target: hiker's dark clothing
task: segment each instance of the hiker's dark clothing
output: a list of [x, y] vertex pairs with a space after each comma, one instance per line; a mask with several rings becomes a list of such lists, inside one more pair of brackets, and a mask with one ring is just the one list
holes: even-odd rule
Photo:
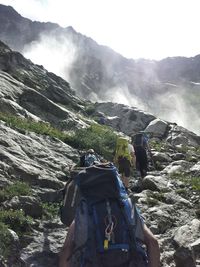
[[119, 158], [118, 160], [119, 172], [120, 174], [124, 174], [125, 177], [130, 177], [130, 169], [131, 165], [130, 161], [126, 158]]
[[133, 140], [133, 144], [135, 152], [136, 160], [136, 169], [139, 171], [142, 178], [145, 177], [146, 174], [148, 169], [148, 159], [147, 155], [148, 143], [148, 137], [143, 134], [137, 134]]
[[141, 175], [141, 177], [144, 177], [146, 175], [148, 168], [148, 162], [146, 149], [143, 147], [135, 147], [136, 163], [136, 169], [140, 171]]

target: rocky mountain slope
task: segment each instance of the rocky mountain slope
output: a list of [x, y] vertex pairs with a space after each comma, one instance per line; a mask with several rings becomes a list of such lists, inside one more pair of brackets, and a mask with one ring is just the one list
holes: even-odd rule
[[[137, 182], [138, 178], [134, 173], [131, 182], [131, 198], [136, 201], [141, 210], [147, 224], [160, 242], [162, 267], [191, 267], [200, 265], [200, 208], [199, 204], [200, 190], [200, 137], [184, 128], [172, 123], [157, 118], [153, 115], [129, 106], [109, 102], [105, 103], [94, 103], [83, 100], [76, 96], [69, 83], [52, 73], [26, 59], [19, 53], [12, 50], [1, 42], [0, 47], [0, 179], [0, 200], [1, 204], [0, 213], [0, 266], [26, 266], [49, 267], [58, 266], [58, 253], [65, 239], [67, 228], [60, 222], [58, 214], [59, 199], [58, 190], [62, 188], [69, 176], [71, 166], [78, 162], [80, 154], [80, 150], [92, 146], [95, 150], [101, 148], [101, 138], [106, 141], [111, 130], [113, 132], [107, 144], [112, 144], [115, 137], [115, 133], [120, 132], [130, 135], [140, 130], [148, 131], [151, 135], [150, 143], [152, 151], [153, 164], [143, 181]], [[98, 126], [98, 132], [106, 130], [105, 135], [92, 135], [92, 125]], [[102, 116], [107, 126], [97, 125]], [[102, 152], [101, 156], [109, 159], [107, 154]], [[85, 133], [86, 137], [82, 137], [80, 133]], [[74, 135], [78, 139], [71, 139]], [[87, 143], [83, 142], [87, 136]], [[91, 142], [95, 139], [95, 145]], [[111, 146], [111, 151], [115, 149]]]
[[[71, 85], [76, 91], [78, 95], [86, 99], [117, 102], [139, 107], [169, 121], [176, 122], [189, 129], [199, 133], [200, 120], [198, 115], [200, 112], [199, 104], [200, 96], [200, 59], [199, 55], [192, 58], [177, 57], [173, 58], [167, 58], [160, 61], [140, 60], [127, 59], [107, 47], [98, 45], [95, 41], [77, 32], [71, 27], [63, 28], [56, 24], [52, 23], [43, 23], [30, 20], [22, 17], [11, 7], [0, 5], [0, 39], [10, 46], [11, 48], [29, 56], [31, 58], [35, 59], [32, 53], [37, 54], [38, 49], [42, 49], [41, 54], [52, 51], [56, 55], [54, 60], [58, 67], [53, 66], [57, 73], [69, 81]], [[49, 67], [49, 62], [44, 56], [42, 63], [46, 68]]]

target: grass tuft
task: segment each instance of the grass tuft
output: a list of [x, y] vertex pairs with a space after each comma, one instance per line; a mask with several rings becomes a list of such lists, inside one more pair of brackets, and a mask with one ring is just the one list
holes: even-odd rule
[[17, 181], [19, 182], [14, 183], [16, 184], [9, 185], [3, 188], [0, 192], [0, 202], [1, 202], [8, 200], [13, 198], [11, 197], [18, 196], [30, 196], [32, 195], [32, 191], [30, 186], [26, 183]]

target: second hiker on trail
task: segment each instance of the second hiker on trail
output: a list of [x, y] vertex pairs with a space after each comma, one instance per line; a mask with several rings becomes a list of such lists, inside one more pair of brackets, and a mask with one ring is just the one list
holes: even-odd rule
[[143, 178], [146, 176], [148, 168], [148, 161], [147, 152], [149, 149], [148, 143], [148, 139], [147, 135], [144, 132], [140, 132], [138, 133], [132, 137], [132, 143], [134, 147], [136, 159], [136, 168], [140, 173], [141, 177]]
[[93, 149], [92, 148], [90, 149], [80, 157], [80, 167], [88, 167], [92, 165], [96, 162], [100, 162], [100, 159], [99, 158]]
[[135, 154], [133, 146], [129, 143], [128, 139], [124, 137], [119, 137], [117, 140], [115, 155], [114, 161], [118, 168], [121, 176], [122, 181], [127, 189], [129, 185], [129, 181], [131, 170], [131, 166], [135, 166]]

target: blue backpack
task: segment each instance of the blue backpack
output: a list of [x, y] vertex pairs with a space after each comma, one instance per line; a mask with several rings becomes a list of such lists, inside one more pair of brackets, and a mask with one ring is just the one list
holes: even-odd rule
[[139, 148], [137, 147], [141, 147], [145, 149], [146, 149], [148, 143], [148, 139], [145, 133], [139, 133], [135, 134], [132, 138], [132, 142], [135, 149]]
[[137, 211], [135, 205], [132, 204], [120, 179], [116, 167], [112, 164], [105, 165], [95, 165], [85, 169], [76, 176], [75, 181], [80, 191], [81, 199], [75, 215], [74, 249], [71, 258], [72, 267], [142, 267], [146, 266], [146, 254], [137, 241], [135, 234], [138, 222], [140, 219]]

